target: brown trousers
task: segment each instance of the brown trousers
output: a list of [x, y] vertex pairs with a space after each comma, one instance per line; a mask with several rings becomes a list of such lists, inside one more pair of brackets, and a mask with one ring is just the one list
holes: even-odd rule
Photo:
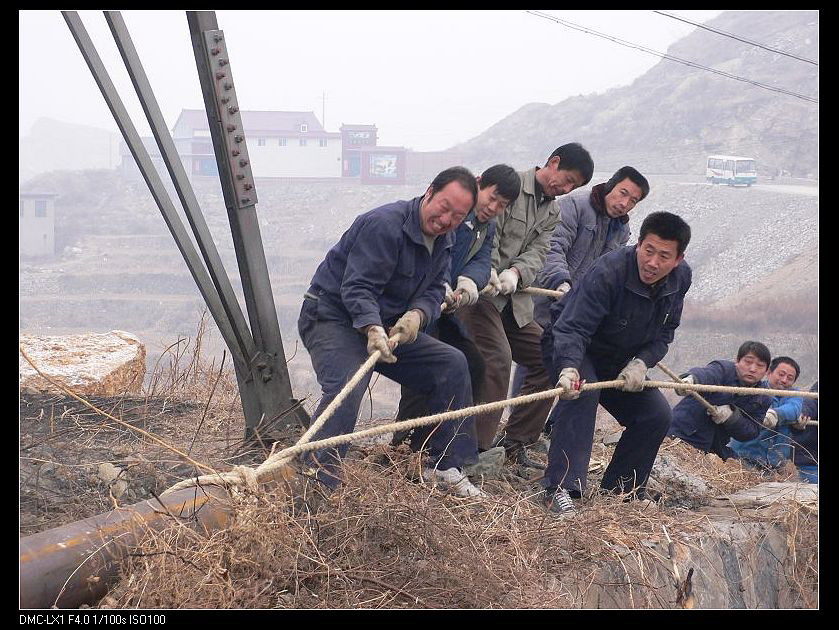
[[[466, 325], [485, 362], [485, 375], [483, 383], [474, 394], [476, 405], [506, 399], [508, 394], [512, 360], [527, 369], [527, 376], [522, 386], [520, 396], [549, 389], [553, 386], [543, 365], [541, 350], [542, 328], [534, 321], [520, 328], [512, 317], [512, 310], [509, 305], [500, 313], [488, 299], [481, 297], [476, 304], [459, 310], [457, 315]], [[513, 407], [506, 428], [506, 438], [527, 445], [537, 441], [551, 407], [552, 399]], [[479, 447], [484, 450], [491, 447], [504, 410], [475, 415], [475, 421]]]

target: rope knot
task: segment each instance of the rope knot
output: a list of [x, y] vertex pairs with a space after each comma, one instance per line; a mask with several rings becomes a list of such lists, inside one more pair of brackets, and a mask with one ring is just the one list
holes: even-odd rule
[[230, 477], [238, 477], [238, 479], [231, 479], [231, 483], [245, 485], [250, 491], [255, 492], [259, 489], [259, 478], [256, 470], [247, 466], [237, 465], [230, 472]]

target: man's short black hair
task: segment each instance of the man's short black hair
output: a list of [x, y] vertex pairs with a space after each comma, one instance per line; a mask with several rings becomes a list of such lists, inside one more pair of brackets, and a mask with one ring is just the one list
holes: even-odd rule
[[737, 355], [737, 361], [741, 360], [745, 355], [751, 353], [768, 366], [771, 364], [771, 354], [767, 346], [760, 342], [754, 341], [747, 341], [740, 345]]
[[641, 173], [631, 166], [623, 166], [605, 183], [604, 190], [604, 195], [608, 194], [613, 190], [616, 185], [625, 179], [629, 179], [640, 188], [642, 193], [639, 201], [644, 199], [648, 195], [650, 188], [648, 181]]
[[471, 193], [473, 200], [473, 209], [477, 199], [478, 189], [475, 177], [467, 168], [460, 166], [455, 166], [446, 169], [436, 176], [430, 185], [432, 196], [450, 183], [455, 181], [461, 184], [467, 190]]
[[558, 170], [576, 170], [582, 175], [583, 181], [580, 186], [586, 186], [591, 180], [594, 170], [594, 163], [592, 158], [588, 151], [579, 143], [569, 143], [556, 148], [545, 163], [547, 164], [553, 156], [560, 156], [560, 162]]
[[512, 204], [518, 198], [521, 188], [521, 179], [518, 173], [511, 166], [504, 164], [497, 164], [488, 168], [481, 174], [480, 189], [483, 189], [493, 185], [497, 185], [497, 193], [506, 199]]
[[769, 366], [770, 371], [774, 371], [780, 363], [785, 363], [791, 366], [795, 369], [796, 375], [796, 381], [800, 375], [800, 366], [795, 360], [790, 357], [786, 356], [780, 356], [773, 358]]
[[648, 234], [653, 234], [664, 240], [672, 240], [677, 242], [677, 254], [682, 255], [690, 241], [691, 235], [691, 230], [688, 224], [679, 216], [668, 212], [660, 211], [649, 214], [643, 221], [640, 229], [639, 242], [643, 241]]

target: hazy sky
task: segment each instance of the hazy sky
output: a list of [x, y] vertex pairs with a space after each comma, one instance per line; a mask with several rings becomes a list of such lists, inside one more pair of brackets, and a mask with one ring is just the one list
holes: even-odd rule
[[[533, 102], [556, 103], [569, 97], [629, 84], [661, 59], [520, 11], [223, 11], [217, 11], [218, 27], [225, 32], [239, 103], [246, 110], [313, 110], [320, 120], [326, 92], [325, 127], [336, 132], [342, 123], [377, 124], [380, 145], [400, 145], [419, 150], [441, 150], [475, 136], [525, 104]], [[26, 135], [39, 117], [118, 130], [59, 11], [19, 11], [19, 135]], [[128, 11], [123, 16], [170, 129], [182, 108], [204, 108], [184, 11]], [[662, 52], [696, 27], [645, 10], [543, 11], [548, 14]], [[101, 11], [79, 12], [142, 136], [151, 134]], [[703, 23], [721, 11], [677, 10], [672, 13]]]

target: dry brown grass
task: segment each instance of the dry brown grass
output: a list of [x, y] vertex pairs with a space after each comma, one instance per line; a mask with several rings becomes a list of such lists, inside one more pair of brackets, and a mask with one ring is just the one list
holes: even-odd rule
[[[616, 549], [648, 553], [650, 544], [665, 541], [662, 524], [672, 532], [697, 534], [703, 531], [702, 518], [689, 519], [606, 496], [593, 497], [576, 517], [560, 519], [553, 517], [525, 494], [504, 492], [499, 483], [490, 499], [462, 499], [445, 495], [409, 478], [415, 476], [418, 456], [380, 446], [371, 448], [366, 456], [345, 461], [346, 482], [340, 489], [323, 497], [317, 504], [294, 502], [281, 492], [243, 493], [235, 496], [236, 517], [230, 527], [204, 537], [178, 526], [150, 534], [125, 568], [123, 581], [108, 595], [105, 607], [241, 608], [560, 608], [581, 606], [585, 594], [580, 585], [590, 584], [602, 564], [617, 561]], [[668, 605], [664, 595], [659, 605]]]

